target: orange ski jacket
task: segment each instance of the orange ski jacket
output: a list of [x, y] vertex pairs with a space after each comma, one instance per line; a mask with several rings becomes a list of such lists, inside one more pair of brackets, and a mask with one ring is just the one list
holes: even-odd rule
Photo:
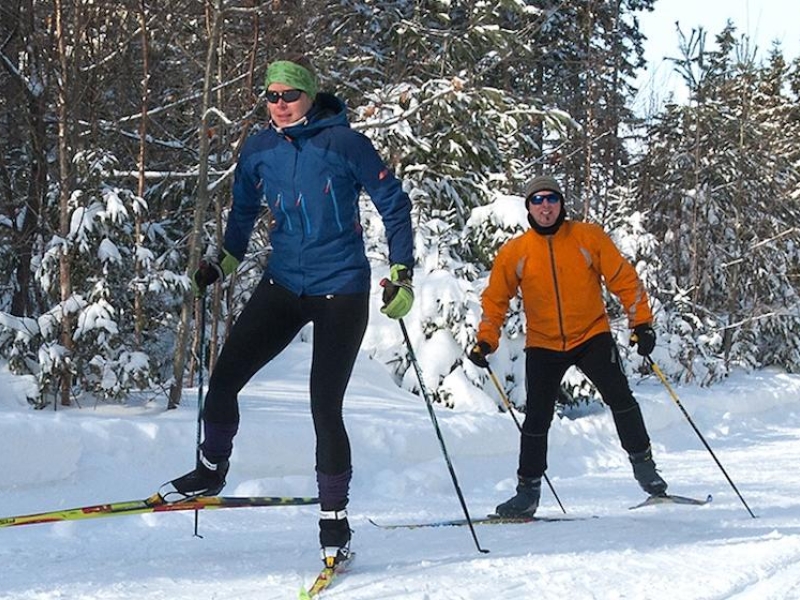
[[634, 268], [622, 255], [608, 235], [597, 225], [566, 220], [554, 235], [543, 235], [531, 230], [506, 242], [499, 250], [490, 274], [489, 283], [482, 296], [483, 315], [478, 329], [477, 340], [487, 342], [494, 352], [498, 347], [501, 328], [505, 320], [511, 300], [520, 290], [526, 319], [526, 346], [562, 351], [570, 350], [599, 333], [611, 330], [603, 296], [602, 285], [618, 297], [627, 314], [630, 327], [652, 322], [652, 314], [646, 292]]

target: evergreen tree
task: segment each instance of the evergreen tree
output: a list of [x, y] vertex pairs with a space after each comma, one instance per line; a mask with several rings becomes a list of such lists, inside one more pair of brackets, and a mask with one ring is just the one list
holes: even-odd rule
[[792, 128], [785, 114], [794, 101], [784, 96], [780, 62], [774, 54], [769, 68], [759, 69], [745, 42], [736, 42], [734, 28], [730, 23], [717, 38], [718, 50], [706, 50], [702, 30], [686, 40], [681, 68], [693, 97], [689, 106], [669, 105], [647, 134], [652, 143], [641, 178], [641, 198], [651, 206], [647, 227], [663, 243], [659, 252], [662, 268], [656, 293], [665, 308], [660, 320], [667, 346], [683, 368], [680, 377], [708, 382], [725, 375], [732, 364], [754, 367], [770, 363], [780, 351], [783, 365], [797, 369], [797, 343], [794, 335], [779, 340], [784, 350], [777, 351], [774, 331], [796, 326], [798, 289], [790, 274], [796, 271], [796, 211], [789, 207], [791, 191], [798, 183], [784, 152], [775, 152]]

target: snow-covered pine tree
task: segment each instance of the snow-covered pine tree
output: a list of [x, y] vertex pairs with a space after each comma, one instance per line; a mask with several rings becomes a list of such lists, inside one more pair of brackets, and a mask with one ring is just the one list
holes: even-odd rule
[[668, 105], [647, 134], [652, 144], [640, 176], [640, 198], [648, 213], [646, 228], [660, 241], [661, 272], [654, 278], [655, 292], [665, 312], [659, 320], [663, 342], [673, 360], [665, 369], [674, 377], [708, 383], [725, 376], [731, 365], [754, 367], [774, 364], [797, 370], [797, 335], [785, 335], [797, 326], [798, 287], [791, 274], [797, 272], [796, 201], [791, 198], [798, 181], [785, 152], [793, 127], [788, 108], [794, 101], [783, 96], [785, 86], [765, 83], [764, 76], [775, 77], [775, 69], [759, 70], [745, 42], [736, 40], [731, 24], [717, 37], [718, 50], [706, 50], [702, 30], [683, 43], [684, 57], [680, 66], [693, 98], [688, 106]]
[[[170, 268], [169, 248], [173, 243], [157, 223], [144, 222], [145, 241], [137, 245], [134, 239], [134, 214], [145, 215], [147, 208], [143, 200], [130, 191], [107, 182], [116, 161], [112, 155], [100, 152], [84, 152], [76, 155], [73, 162], [77, 172], [77, 184], [70, 197], [70, 229], [67, 238], [52, 236], [35, 259], [34, 280], [41, 298], [50, 308], [37, 318], [16, 317], [7, 313], [0, 313], [5, 333], [0, 339], [3, 350], [16, 372], [35, 375], [40, 395], [33, 402], [41, 406], [54, 398], [59, 389], [61, 373], [67, 368], [72, 375], [72, 394], [87, 393], [103, 400], [124, 398], [131, 390], [152, 388], [164, 380], [157, 348], [163, 349], [174, 328], [167, 306], [174, 305], [186, 288], [185, 277]], [[134, 285], [145, 290], [146, 342], [141, 348], [135, 345], [133, 299]], [[62, 303], [59, 294], [59, 257], [67, 252], [72, 258], [72, 296]], [[76, 327], [70, 332], [74, 347], [68, 352], [60, 342], [60, 330], [65, 312], [71, 314]], [[134, 263], [137, 256], [144, 269], [138, 281], [134, 276]]]

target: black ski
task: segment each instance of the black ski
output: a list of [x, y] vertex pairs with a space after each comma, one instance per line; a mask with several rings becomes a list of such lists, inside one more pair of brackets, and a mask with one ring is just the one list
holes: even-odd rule
[[[513, 524], [558, 522], [567, 521], [580, 521], [596, 517], [548, 516], [504, 517], [494, 514], [490, 514], [485, 517], [473, 518], [471, 520], [474, 525], [484, 525]], [[408, 529], [425, 528], [448, 527], [455, 527], [468, 525], [467, 519], [463, 518], [431, 521], [404, 523], [380, 523], [370, 518], [369, 521], [372, 525], [384, 529]]]
[[649, 497], [642, 502], [633, 506], [629, 507], [632, 510], [647, 506], [651, 506], [665, 504], [695, 505], [696, 506], [708, 504], [712, 501], [712, 495], [709, 494], [705, 499], [669, 494], [663, 494], [659, 495], [654, 495]]

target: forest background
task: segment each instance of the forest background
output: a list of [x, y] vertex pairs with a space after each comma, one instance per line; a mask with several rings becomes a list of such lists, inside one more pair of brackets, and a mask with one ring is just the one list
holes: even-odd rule
[[[800, 90], [800, 59], [787, 60], [776, 43], [762, 59], [732, 22], [720, 32], [679, 31], [674, 66], [688, 88], [687, 100], [667, 102], [643, 117], [631, 111], [635, 78], [644, 66], [639, 18], [656, 0], [269, 0], [182, 0], [106, 2], [87, 0], [11, 0], [0, 7], [0, 351], [14, 373], [30, 377], [32, 407], [125, 401], [131, 393], [143, 393], [173, 409], [180, 404], [183, 387], [196, 381], [198, 356], [212, 364], [231, 322], [252, 290], [269, 255], [268, 213], [260, 220], [247, 257], [236, 274], [201, 303], [190, 295], [188, 276], [203, 254], [216, 255], [230, 201], [233, 168], [244, 138], [267, 122], [262, 83], [266, 64], [292, 51], [308, 54], [316, 65], [324, 88], [345, 99], [353, 127], [369, 135], [412, 197], [416, 247], [415, 283], [421, 296], [408, 320], [434, 398], [457, 407], [460, 385], [483, 386], [485, 375], [463, 363], [464, 349], [473, 342], [481, 292], [498, 245], [524, 229], [521, 188], [533, 174], [552, 174], [563, 183], [571, 217], [602, 224], [636, 266], [652, 297], [659, 340], [656, 359], [671, 379], [711, 385], [735, 368], [800, 370]], [[523, 399], [524, 320], [516, 305], [505, 327], [499, 374], [517, 403]], [[366, 337], [364, 351], [389, 366], [403, 386], [415, 388], [400, 331]], [[388, 270], [380, 220], [365, 196], [361, 210], [375, 285]], [[563, 402], [581, 402], [595, 395], [577, 371], [568, 375]], [[609, 298], [615, 334], [627, 352], [627, 323]]]

